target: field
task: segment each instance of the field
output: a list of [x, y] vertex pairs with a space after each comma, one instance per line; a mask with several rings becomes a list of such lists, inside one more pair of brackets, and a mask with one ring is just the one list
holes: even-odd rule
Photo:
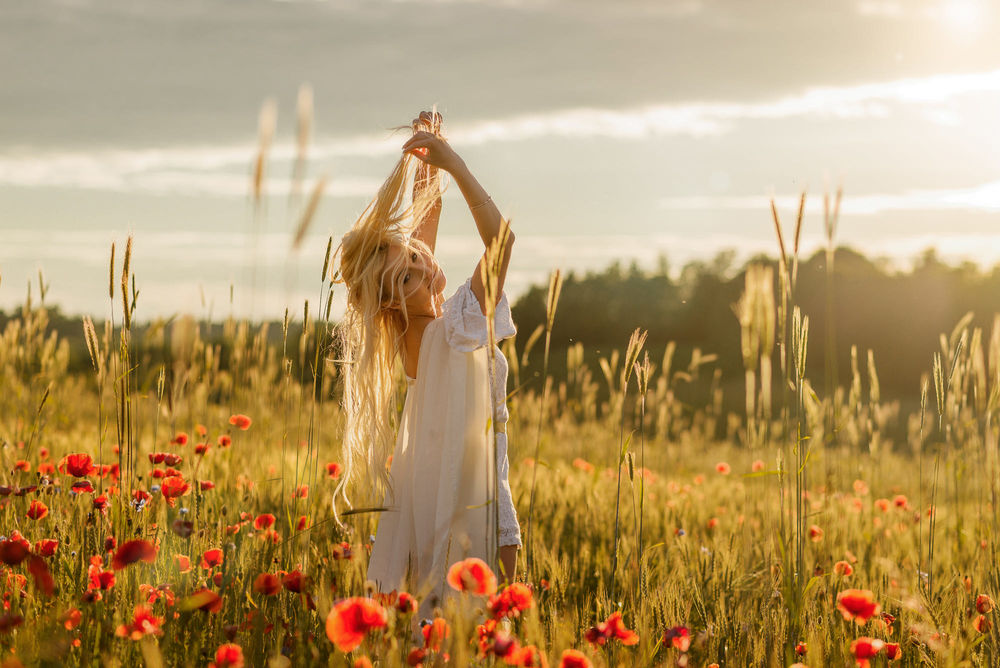
[[[365, 587], [366, 560], [376, 520], [374, 512], [347, 515], [348, 534], [331, 522], [331, 496], [340, 472], [336, 366], [329, 358], [330, 319], [305, 312], [297, 331], [286, 324], [276, 345], [252, 323], [229, 320], [220, 338], [205, 340], [205, 324], [182, 316], [132, 337], [135, 297], [126, 252], [124, 267], [112, 265], [108, 322], [85, 323], [92, 374], [68, 375], [69, 345], [48, 331], [46, 309], [28, 304], [0, 337], [0, 407], [3, 609], [0, 618], [0, 665], [171, 666], [429, 665], [702, 666], [997, 665], [1000, 660], [992, 600], [997, 596], [997, 411], [1000, 400], [1000, 325], [985, 333], [964, 321], [942, 336], [940, 353], [928, 361], [923, 400], [915, 414], [901, 414], [899, 402], [880, 396], [877, 369], [861, 355], [843, 388], [813, 386], [803, 372], [811, 336], [807, 319], [795, 309], [792, 257], [772, 268], [752, 266], [732, 326], [743, 342], [747, 395], [744, 412], [725, 412], [711, 351], [680, 360], [670, 345], [662, 359], [647, 359], [641, 331], [594, 369], [583, 366], [583, 344], [567, 349], [567, 379], [548, 383], [539, 363], [548, 353], [544, 331], [503, 344], [511, 364], [510, 479], [525, 541], [518, 558], [518, 584], [494, 594], [489, 579], [455, 580], [473, 589], [442, 610], [421, 644], [411, 641], [407, 598], [374, 601]], [[558, 276], [553, 276], [549, 315], [558, 319]], [[331, 288], [324, 277], [322, 304]]]

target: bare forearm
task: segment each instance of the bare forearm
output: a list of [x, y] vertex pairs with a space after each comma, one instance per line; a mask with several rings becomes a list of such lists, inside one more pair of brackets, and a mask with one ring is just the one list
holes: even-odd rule
[[[488, 247], [500, 232], [502, 217], [496, 205], [491, 199], [487, 192], [470, 171], [462, 160], [450, 173], [459, 187], [469, 207], [475, 221], [484, 245]], [[508, 233], [508, 244], [514, 239], [513, 230]]]

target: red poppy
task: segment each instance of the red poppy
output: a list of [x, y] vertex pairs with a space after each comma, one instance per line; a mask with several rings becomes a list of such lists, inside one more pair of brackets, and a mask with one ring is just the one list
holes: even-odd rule
[[204, 569], [209, 569], [221, 564], [223, 561], [223, 554], [222, 550], [218, 548], [206, 550], [203, 554], [201, 562], [201, 567]]
[[188, 609], [197, 609], [212, 613], [217, 613], [222, 609], [223, 603], [223, 599], [216, 593], [206, 588], [201, 588], [191, 594], [184, 603], [184, 607]]
[[304, 576], [299, 569], [283, 574], [282, 581], [282, 586], [286, 589], [294, 593], [301, 593], [308, 590], [311, 586], [312, 582], [308, 576]]
[[373, 665], [370, 659], [366, 656], [362, 656], [354, 660], [352, 668], [373, 668]]
[[834, 571], [835, 573], [844, 577], [847, 577], [853, 574], [853, 567], [849, 562], [845, 561], [837, 561], [834, 566]]
[[824, 530], [817, 525], [811, 525], [809, 529], [809, 535], [810, 539], [814, 542], [818, 542], [822, 540], [824, 535]]
[[274, 524], [276, 519], [274, 515], [269, 513], [257, 515], [254, 521], [254, 528], [259, 531], [271, 528]]
[[574, 649], [566, 649], [562, 654], [560, 661], [559, 668], [592, 668], [592, 665], [588, 658], [581, 651]]
[[450, 636], [450, 627], [445, 619], [436, 616], [432, 623], [423, 625], [422, 632], [425, 642], [424, 647], [429, 650], [436, 651], [440, 651], [443, 640]]
[[532, 592], [528, 586], [519, 582], [515, 582], [504, 588], [500, 593], [490, 597], [487, 605], [494, 618], [498, 619], [508, 615], [513, 616], [518, 616], [520, 612], [529, 608], [533, 605]]
[[866, 668], [870, 665], [869, 660], [875, 658], [885, 645], [884, 641], [878, 639], [867, 637], [861, 637], [854, 641], [850, 647], [850, 651], [855, 657], [858, 666], [862, 668]]
[[301, 485], [293, 491], [292, 498], [307, 498], [309, 489], [309, 485]]
[[195, 454], [199, 455], [203, 455], [207, 453], [210, 449], [210, 445], [205, 442], [200, 442], [195, 447]]
[[31, 464], [26, 460], [17, 460], [14, 465], [14, 470], [17, 470], [27, 472], [31, 470]]
[[71, 491], [78, 493], [94, 493], [94, 488], [89, 480], [81, 480], [79, 481], [75, 481], [71, 486]]
[[241, 646], [237, 644], [223, 644], [218, 648], [215, 657], [215, 662], [210, 664], [209, 668], [243, 668], [245, 664], [245, 660]]
[[231, 424], [242, 430], [248, 430], [252, 423], [251, 417], [241, 414], [235, 414], [230, 417], [229, 422]]
[[675, 626], [664, 632], [662, 639], [662, 644], [670, 644], [675, 648], [686, 653], [690, 646], [691, 640], [689, 629], [683, 626]]
[[588, 473], [594, 472], [594, 465], [581, 458], [577, 457], [572, 461], [572, 465], [577, 468]]
[[853, 620], [860, 625], [865, 623], [873, 616], [878, 614], [881, 609], [880, 604], [874, 600], [873, 594], [870, 590], [846, 589], [838, 594], [836, 607], [842, 614], [845, 620]]
[[428, 653], [426, 649], [418, 647], [414, 647], [409, 651], [407, 658], [407, 665], [414, 667], [422, 666], [425, 659]]
[[80, 610], [76, 608], [71, 608], [61, 615], [60, 620], [63, 624], [64, 628], [68, 630], [72, 630], [78, 626], [82, 618], [82, 614]]
[[185, 446], [189, 439], [188, 434], [184, 432], [178, 432], [175, 436], [171, 443], [179, 446]]
[[352, 549], [350, 543], [346, 541], [342, 541], [341, 543], [334, 545], [332, 551], [334, 559], [340, 560], [344, 559], [348, 560], [352, 559], [353, 555]]
[[218, 445], [221, 447], [229, 447], [231, 444], [231, 437], [227, 435], [220, 435], [217, 440]]
[[101, 557], [93, 557], [88, 568], [88, 590], [107, 590], [112, 588], [115, 583], [115, 578], [114, 571], [104, 570], [101, 565]]
[[341, 464], [334, 462], [329, 462], [326, 466], [327, 473], [330, 478], [335, 479], [339, 478], [343, 470]]
[[180, 573], [188, 573], [191, 569], [191, 564], [190, 559], [188, 556], [180, 554], [175, 554], [174, 559]]
[[44, 557], [50, 557], [54, 555], [59, 545], [59, 541], [54, 539], [43, 539], [36, 542], [34, 548], [36, 553]]
[[22, 542], [13, 540], [5, 540], [0, 543], [0, 561], [10, 566], [15, 566], [22, 562], [28, 556], [30, 548], [25, 546]]
[[48, 512], [47, 506], [42, 502], [37, 500], [33, 500], [30, 505], [26, 515], [29, 518], [37, 521], [47, 516]]
[[41, 591], [47, 596], [51, 597], [54, 593], [55, 586], [53, 578], [43, 558], [36, 555], [30, 555], [28, 559], [28, 571], [33, 576], [36, 588]]
[[199, 482], [200, 491], [207, 491], [211, 490], [215, 488], [215, 483], [210, 480], [203, 480]]
[[90, 455], [81, 453], [75, 453], [64, 456], [60, 461], [57, 469], [62, 473], [77, 477], [85, 477], [93, 473], [95, 469]]
[[399, 593], [395, 606], [397, 610], [400, 614], [408, 614], [416, 611], [417, 607], [417, 601], [412, 595], [405, 591]]
[[450, 567], [447, 576], [447, 582], [455, 590], [468, 592], [478, 595], [491, 595], [495, 593], [497, 588], [496, 576], [484, 561], [476, 557], [472, 557], [455, 563]]
[[155, 561], [157, 553], [157, 547], [152, 543], [143, 539], [134, 539], [121, 544], [114, 556], [111, 563], [114, 570], [121, 570], [131, 564], [141, 560], [151, 564]]
[[307, 516], [303, 515], [298, 519], [296, 526], [296, 531], [302, 531], [308, 528], [308, 520]]
[[731, 471], [730, 465], [726, 462], [718, 462], [715, 467], [717, 472], [723, 475], [728, 475]]
[[992, 599], [988, 595], [982, 594], [976, 598], [976, 605], [977, 611], [981, 614], [987, 614], [991, 612], [994, 606]]
[[175, 505], [175, 499], [184, 495], [189, 491], [189, 485], [181, 476], [172, 476], [164, 479], [161, 485], [161, 492], [169, 505], [172, 507]]
[[993, 624], [983, 615], [978, 615], [973, 623], [973, 627], [978, 633], [985, 634], [989, 632]]
[[897, 660], [901, 658], [901, 647], [899, 643], [895, 643], [887, 642], [885, 645], [885, 651], [888, 658], [891, 661]]
[[127, 626], [120, 624], [116, 631], [116, 635], [120, 637], [128, 637], [134, 640], [139, 640], [148, 635], [162, 635], [162, 631], [160, 627], [164, 619], [153, 615], [151, 609], [144, 605], [138, 605], [134, 608], [133, 621]]
[[107, 509], [108, 503], [108, 499], [107, 495], [103, 494], [94, 498], [92, 503], [94, 508], [99, 511], [103, 513]]
[[257, 592], [269, 596], [276, 595], [280, 590], [282, 585], [280, 579], [276, 575], [268, 573], [262, 573], [254, 579], [253, 589]]
[[325, 626], [328, 638], [334, 643], [339, 651], [348, 652], [359, 646], [367, 633], [373, 629], [386, 627], [388, 620], [388, 616], [385, 610], [372, 599], [360, 597], [353, 597], [341, 601], [334, 605], [327, 617]]

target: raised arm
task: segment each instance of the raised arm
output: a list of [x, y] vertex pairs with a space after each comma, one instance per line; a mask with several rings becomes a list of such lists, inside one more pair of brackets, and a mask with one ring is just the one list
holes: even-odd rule
[[[402, 150], [410, 152], [426, 164], [438, 167], [448, 172], [459, 186], [474, 218], [480, 235], [487, 249], [500, 232], [502, 219], [499, 211], [489, 195], [473, 175], [464, 162], [443, 138], [427, 131], [418, 131], [403, 146]], [[513, 231], [508, 231], [506, 243], [503, 249], [497, 279], [496, 302], [499, 302], [510, 258], [514, 237]], [[483, 313], [486, 314], [486, 296], [481, 274], [481, 266], [487, 261], [485, 251], [473, 274], [470, 284], [473, 292], [479, 301]]]
[[[413, 196], [414, 202], [428, 188], [437, 189], [436, 198], [433, 204], [414, 230], [413, 236], [423, 241], [434, 252], [442, 205], [438, 175], [438, 167], [424, 162], [418, 165], [413, 186]], [[433, 134], [439, 134], [442, 117], [435, 112], [422, 111], [417, 119], [412, 120], [414, 132], [429, 128]]]

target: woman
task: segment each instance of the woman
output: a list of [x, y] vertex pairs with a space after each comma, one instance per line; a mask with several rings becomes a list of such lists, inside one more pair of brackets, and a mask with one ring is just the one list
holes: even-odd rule
[[[506, 405], [507, 360], [496, 346], [492, 384], [489, 369], [486, 292], [481, 273], [486, 253], [463, 285], [448, 299], [442, 298], [446, 281], [434, 254], [441, 204], [438, 169], [448, 173], [460, 188], [487, 249], [501, 231], [502, 218], [491, 198], [440, 133], [440, 115], [424, 111], [413, 123], [414, 134], [402, 145], [402, 157], [376, 197], [339, 245], [339, 280], [348, 286], [348, 308], [339, 331], [344, 362], [345, 473], [334, 495], [343, 494], [356, 459], [366, 468], [368, 490], [384, 500], [368, 568], [368, 577], [381, 592], [408, 589], [421, 599], [420, 620], [451, 593], [445, 582], [447, 567], [473, 555], [491, 564], [498, 543], [502, 579], [513, 581], [521, 536], [507, 478]], [[503, 284], [514, 236], [508, 231], [496, 275], [495, 340], [516, 334]], [[395, 413], [393, 371], [398, 357], [406, 374], [407, 392], [397, 433], [393, 434], [392, 419]], [[415, 158], [418, 164], [411, 205], [403, 207], [409, 169]], [[496, 431], [496, 453], [492, 453], [491, 419]], [[395, 435], [390, 471], [384, 470]]]

